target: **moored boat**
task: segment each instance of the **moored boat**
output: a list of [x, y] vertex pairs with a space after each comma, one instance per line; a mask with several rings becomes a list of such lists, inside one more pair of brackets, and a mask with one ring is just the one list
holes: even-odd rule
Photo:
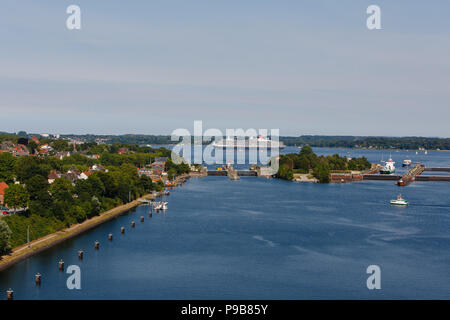
[[395, 173], [395, 162], [394, 162], [391, 157], [389, 160], [385, 162], [385, 164], [382, 169], [381, 168], [380, 174], [390, 174]]
[[407, 159], [403, 161], [402, 166], [404, 167], [411, 166], [412, 164], [412, 160], [408, 159]]

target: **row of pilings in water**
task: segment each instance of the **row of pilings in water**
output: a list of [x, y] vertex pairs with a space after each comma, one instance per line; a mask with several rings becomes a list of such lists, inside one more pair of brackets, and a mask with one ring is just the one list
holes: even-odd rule
[[[6, 292], [6, 296], [7, 300], [13, 300], [14, 298], [14, 292], [10, 287]], [[35, 277], [34, 279], [37, 286], [41, 285], [42, 280], [42, 276], [40, 273], [36, 273]], [[61, 259], [58, 263], [58, 268], [60, 272], [64, 271], [64, 261]], [[83, 260], [84, 256], [84, 251], [79, 249], [78, 254], [78, 258], [79, 260]], [[100, 247], [100, 242], [95, 240], [94, 245], [94, 249], [99, 251]], [[113, 240], [113, 234], [109, 232], [108, 236], [108, 240], [111, 241]], [[125, 234], [125, 227], [122, 226], [120, 230], [121, 234]], [[152, 216], [153, 207], [152, 206], [149, 213], [149, 217], [153, 217]], [[135, 227], [135, 220], [131, 221], [131, 228]], [[140, 222], [143, 223], [144, 221], [144, 216], [140, 216]]]

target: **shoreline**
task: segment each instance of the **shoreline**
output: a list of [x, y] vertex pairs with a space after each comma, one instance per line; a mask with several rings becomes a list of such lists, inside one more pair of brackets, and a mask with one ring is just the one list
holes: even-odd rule
[[99, 215], [94, 217], [79, 224], [73, 225], [67, 228], [34, 240], [30, 243], [29, 249], [27, 243], [13, 249], [11, 253], [0, 257], [0, 272], [34, 255], [87, 231], [129, 211], [142, 204], [139, 200], [146, 200], [151, 197], [154, 198], [154, 194], [147, 194], [137, 199], [104, 212]]

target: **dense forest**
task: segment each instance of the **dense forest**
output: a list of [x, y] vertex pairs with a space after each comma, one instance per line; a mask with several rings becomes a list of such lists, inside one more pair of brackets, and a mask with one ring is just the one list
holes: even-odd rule
[[304, 146], [299, 153], [293, 153], [280, 156], [279, 165], [279, 170], [275, 177], [287, 180], [292, 180], [295, 172], [305, 174], [311, 173], [320, 183], [328, 183], [330, 172], [335, 171], [339, 171], [356, 170], [361, 171], [370, 168], [371, 164], [365, 157], [349, 159], [341, 157], [337, 154], [330, 156], [318, 156], [315, 154], [310, 146]]
[[[5, 182], [10, 186], [5, 191], [5, 202], [11, 208], [27, 208], [26, 211], [4, 217], [0, 221], [6, 222], [11, 232], [11, 236], [8, 242], [8, 247], [14, 247], [26, 243], [27, 227], [30, 226], [30, 240], [35, 239], [95, 216], [102, 212], [135, 199], [154, 190], [161, 191], [164, 187], [161, 181], [155, 182], [145, 175], [138, 176], [137, 167], [141, 167], [154, 161], [156, 157], [170, 157], [171, 151], [164, 148], [157, 149], [147, 148], [142, 148], [122, 144], [110, 146], [91, 144], [89, 150], [102, 151], [99, 159], [92, 159], [80, 153], [76, 153], [61, 160], [55, 157], [43, 157], [31, 156], [15, 157], [6, 152], [0, 154], [0, 180]], [[64, 176], [56, 179], [51, 185], [48, 180], [49, 173], [53, 170], [63, 172], [74, 170], [81, 172], [86, 171], [95, 164], [103, 165], [106, 170], [93, 172], [85, 179], [79, 179], [73, 182]], [[169, 158], [166, 163], [169, 178], [189, 172], [189, 166], [185, 163], [178, 165], [174, 164]], [[118, 147], [125, 147], [139, 151], [127, 154], [119, 154], [115, 153]], [[0, 225], [0, 232], [5, 228]], [[101, 147], [103, 150], [94, 150]], [[60, 145], [64, 149], [64, 143]]]

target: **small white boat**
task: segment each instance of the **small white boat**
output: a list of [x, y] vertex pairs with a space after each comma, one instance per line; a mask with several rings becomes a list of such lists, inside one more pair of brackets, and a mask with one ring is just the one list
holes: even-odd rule
[[156, 209], [154, 210], [161, 210], [163, 206], [161, 202], [157, 202], [154, 208]]
[[162, 210], [166, 210], [169, 208], [167, 206], [168, 202], [164, 202], [166, 201], [162, 202], [161, 207]]
[[408, 205], [408, 201], [404, 200], [400, 194], [395, 200], [391, 200], [390, 203], [392, 205], [402, 206], [406, 206]]

